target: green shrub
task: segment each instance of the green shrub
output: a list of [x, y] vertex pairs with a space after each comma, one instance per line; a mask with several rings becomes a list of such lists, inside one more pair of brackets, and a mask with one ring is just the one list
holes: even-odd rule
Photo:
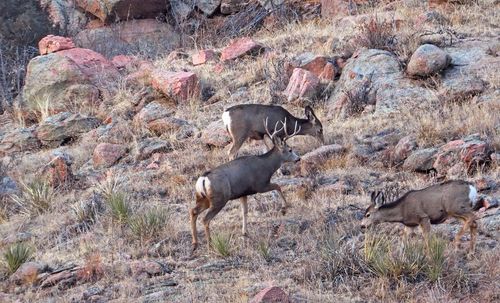
[[10, 274], [14, 273], [21, 265], [31, 258], [33, 252], [31, 248], [27, 245], [23, 243], [16, 243], [11, 245], [4, 254], [4, 258], [6, 262], [8, 270]]
[[127, 222], [130, 216], [131, 212], [127, 199], [126, 195], [122, 192], [114, 192], [106, 197], [106, 203], [110, 208], [113, 219], [122, 224]]
[[142, 214], [136, 215], [129, 219], [128, 224], [132, 231], [134, 235], [141, 239], [141, 241], [148, 241], [157, 237], [165, 227], [167, 219], [167, 216], [164, 210], [158, 209], [154, 209]]
[[211, 245], [217, 254], [223, 257], [227, 257], [231, 255], [231, 253], [232, 235], [222, 234], [216, 234], [212, 236], [212, 238]]

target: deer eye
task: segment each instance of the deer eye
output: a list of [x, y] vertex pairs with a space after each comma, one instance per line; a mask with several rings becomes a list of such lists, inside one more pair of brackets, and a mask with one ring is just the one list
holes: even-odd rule
[[364, 216], [367, 218], [371, 216], [370, 215], [372, 214], [368, 213]]

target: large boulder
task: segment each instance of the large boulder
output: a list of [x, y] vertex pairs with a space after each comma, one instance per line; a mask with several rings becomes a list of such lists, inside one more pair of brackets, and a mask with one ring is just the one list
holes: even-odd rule
[[100, 122], [97, 118], [84, 116], [80, 114], [72, 114], [68, 112], [64, 112], [51, 116], [50, 116], [40, 123], [36, 130], [37, 138], [45, 145], [54, 147], [78, 138], [83, 134], [99, 126]]
[[338, 144], [332, 144], [330, 145], [325, 145], [318, 148], [312, 151], [307, 153], [301, 157], [300, 165], [301, 173], [304, 175], [306, 175], [316, 171], [317, 169], [321, 167], [330, 159], [335, 156], [341, 155], [345, 152], [345, 148]]
[[412, 55], [408, 64], [407, 69], [407, 73], [411, 76], [419, 76], [423, 77], [432, 75], [442, 71], [447, 67], [451, 60], [451, 57], [444, 51], [438, 47], [434, 45], [430, 44], [424, 44], [419, 47]]
[[172, 151], [172, 145], [168, 142], [164, 140], [157, 138], [145, 138], [139, 142], [137, 148], [135, 157], [137, 161], [148, 159], [152, 155], [156, 153], [167, 153]]
[[420, 103], [437, 102], [437, 98], [431, 90], [420, 86], [411, 80], [405, 78], [398, 60], [394, 54], [386, 51], [374, 49], [362, 49], [351, 57], [347, 62], [332, 95], [329, 99], [331, 114], [344, 118], [363, 111], [369, 105], [375, 106], [375, 114], [381, 114], [399, 111], [407, 107], [419, 105]]
[[71, 169], [72, 161], [71, 157], [69, 155], [62, 153], [57, 153], [53, 159], [43, 167], [42, 171], [42, 175], [48, 182], [51, 186], [56, 187], [66, 184], [73, 181], [74, 177]]
[[76, 4], [82, 9], [98, 18], [103, 22], [108, 23], [118, 21], [123, 21], [133, 19], [153, 18], [167, 11], [169, 1], [165, 0], [144, 0], [140, 1], [132, 0], [76, 0]]
[[141, 52], [143, 54], [154, 57], [160, 54], [165, 54], [179, 46], [180, 40], [179, 34], [167, 23], [160, 22], [154, 19], [146, 19], [142, 20], [134, 20], [122, 22], [105, 27], [81, 30], [75, 37], [75, 43], [81, 47], [92, 49], [109, 57], [122, 54], [128, 54]]
[[99, 95], [105, 93], [110, 93], [106, 87], [106, 83], [115, 81], [119, 75], [118, 70], [105, 58], [101, 55], [89, 49], [73, 48], [33, 58], [28, 65], [23, 95], [27, 103], [27, 107], [33, 110], [37, 110], [40, 105], [47, 106], [50, 112], [60, 112], [68, 109], [81, 108], [85, 107], [90, 108], [95, 107], [100, 100]]

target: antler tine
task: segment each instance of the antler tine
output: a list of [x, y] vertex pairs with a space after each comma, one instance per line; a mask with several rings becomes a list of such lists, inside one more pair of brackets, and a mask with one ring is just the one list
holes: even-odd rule
[[300, 131], [301, 130], [301, 126], [299, 126], [297, 121], [295, 122], [294, 131], [292, 134], [288, 134], [288, 132], [286, 126], [286, 117], [285, 120], [285, 131], [286, 137], [284, 139], [285, 141], [292, 137], [297, 135]]
[[[280, 121], [277, 121], [274, 127], [274, 130], [272, 134], [269, 132], [268, 125], [268, 117], [266, 117], [265, 122], [265, 129], [268, 135], [272, 140], [276, 134], [280, 132], [284, 128], [286, 124]], [[282, 123], [282, 126], [279, 130], [278, 128], [278, 124], [281, 123]], [[286, 131], [286, 128], [285, 129]]]

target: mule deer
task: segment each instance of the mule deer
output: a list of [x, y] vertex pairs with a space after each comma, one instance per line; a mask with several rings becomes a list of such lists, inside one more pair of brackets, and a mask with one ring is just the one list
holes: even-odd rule
[[276, 135], [282, 138], [289, 132], [293, 131], [294, 124], [300, 128], [298, 135], [310, 135], [316, 138], [322, 143], [324, 143], [323, 129], [321, 123], [310, 106], [305, 107], [305, 111], [306, 119], [296, 118], [281, 106], [254, 104], [243, 104], [228, 108], [223, 113], [222, 118], [227, 131], [232, 139], [232, 145], [228, 153], [231, 159], [235, 158], [238, 151], [247, 138], [264, 141], [269, 150], [272, 148], [266, 141], [264, 137], [267, 135], [265, 127], [262, 122], [267, 118], [271, 126], [274, 125], [280, 121], [284, 121], [288, 122], [287, 126]]
[[364, 228], [383, 222], [399, 222], [408, 227], [420, 226], [427, 246], [431, 224], [438, 224], [443, 223], [448, 217], [454, 217], [463, 221], [464, 225], [455, 237], [455, 248], [459, 247], [460, 239], [468, 227], [471, 235], [470, 252], [474, 252], [477, 229], [476, 217], [473, 211], [477, 210], [483, 206], [478, 200], [477, 190], [471, 183], [461, 180], [452, 180], [430, 186], [420, 190], [413, 190], [409, 191], [394, 201], [389, 203], [385, 203], [385, 195], [381, 192], [371, 192], [371, 204], [367, 209], [364, 217], [361, 223], [361, 227]]
[[[203, 219], [208, 246], [210, 248], [211, 239], [209, 225], [211, 220], [218, 214], [228, 201], [240, 198], [242, 213], [242, 231], [243, 235], [247, 235], [247, 214], [248, 210], [247, 201], [247, 196], [276, 190], [282, 198], [283, 202], [281, 210], [284, 215], [288, 205], [279, 185], [270, 182], [271, 177], [281, 166], [285, 162], [298, 162], [300, 158], [292, 149], [287, 146], [286, 140], [294, 136], [301, 131], [297, 123], [292, 134], [286, 132], [287, 127], [286, 122], [280, 122], [276, 122], [273, 134], [269, 133], [266, 120], [265, 127], [267, 133], [274, 144], [273, 148], [265, 154], [261, 155], [244, 156], [231, 161], [209, 171], [200, 176], [196, 183], [196, 206], [190, 210], [193, 251], [197, 248], [198, 242], [196, 230], [196, 225], [197, 217], [204, 211], [208, 209], [207, 213]], [[283, 139], [277, 135], [281, 130], [285, 130], [286, 135]], [[278, 130], [278, 123], [283, 124]]]

